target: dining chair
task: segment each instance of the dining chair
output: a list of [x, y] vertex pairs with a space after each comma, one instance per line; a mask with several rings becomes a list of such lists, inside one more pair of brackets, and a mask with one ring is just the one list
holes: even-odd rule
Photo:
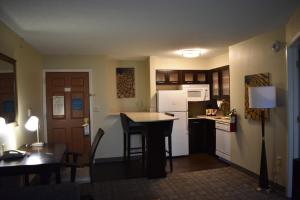
[[[66, 152], [66, 161], [65, 166], [71, 168], [71, 178], [70, 176], [71, 182], [75, 182], [77, 168], [85, 167], [86, 166], [82, 164], [77, 162], [78, 161], [78, 157], [82, 155], [81, 154], [74, 152]], [[94, 161], [96, 151], [99, 143], [104, 134], [104, 131], [100, 128], [99, 128], [97, 133], [92, 144], [91, 148], [91, 152], [89, 156], [89, 168], [90, 182], [93, 183], [94, 181], [93, 175]], [[69, 156], [73, 157], [72, 158], [72, 160], [69, 159]]]

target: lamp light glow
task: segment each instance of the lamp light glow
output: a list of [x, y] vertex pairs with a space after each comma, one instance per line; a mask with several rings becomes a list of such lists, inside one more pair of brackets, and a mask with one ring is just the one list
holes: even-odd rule
[[276, 88], [273, 86], [264, 86], [262, 87], [249, 87], [248, 93], [249, 97], [249, 108], [272, 108], [276, 107]]
[[4, 118], [2, 117], [0, 117], [0, 130], [2, 130], [6, 128], [6, 122]]

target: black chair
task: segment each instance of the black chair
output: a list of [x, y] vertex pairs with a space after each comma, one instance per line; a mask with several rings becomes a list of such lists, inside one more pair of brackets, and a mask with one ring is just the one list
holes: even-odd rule
[[[73, 152], [66, 152], [66, 161], [65, 166], [71, 168], [71, 182], [75, 182], [77, 168], [83, 167], [86, 166], [82, 164], [77, 162], [78, 161], [78, 157], [82, 155], [81, 154]], [[100, 141], [104, 134], [104, 131], [100, 128], [99, 128], [97, 133], [92, 144], [91, 149], [91, 153], [89, 157], [89, 166], [90, 182], [92, 183], [94, 182], [93, 175], [93, 171], [94, 163], [93, 163], [97, 147]], [[69, 156], [72, 156], [72, 161], [70, 162]]]
[[[168, 154], [170, 169], [171, 173], [173, 171], [173, 167], [172, 154], [172, 134], [173, 126], [173, 122], [172, 120], [169, 124], [168, 128], [165, 130], [164, 135], [167, 139], [168, 143], [168, 150], [166, 150], [166, 154], [167, 152]], [[167, 115], [174, 117], [174, 114], [168, 113], [164, 113]]]
[[[124, 149], [123, 159], [126, 161], [130, 161], [130, 157], [131, 155], [135, 155], [142, 154], [143, 169], [145, 165], [145, 126], [141, 125], [142, 124], [132, 122], [124, 113], [120, 113], [120, 116], [123, 129], [124, 138], [123, 142], [124, 142]], [[133, 135], [141, 135], [142, 145], [141, 147], [131, 147], [131, 136]]]

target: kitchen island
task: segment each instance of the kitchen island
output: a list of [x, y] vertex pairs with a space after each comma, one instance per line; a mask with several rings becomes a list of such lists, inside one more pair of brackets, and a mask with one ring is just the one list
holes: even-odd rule
[[147, 152], [146, 157], [146, 172], [148, 178], [159, 178], [166, 177], [166, 173], [165, 169], [166, 163], [165, 140], [164, 132], [168, 131], [172, 131], [170, 129], [173, 125], [173, 121], [177, 119], [177, 118], [167, 115], [163, 113], [151, 112], [125, 112], [128, 118], [137, 123], [141, 123], [145, 125], [147, 130], [146, 133]]

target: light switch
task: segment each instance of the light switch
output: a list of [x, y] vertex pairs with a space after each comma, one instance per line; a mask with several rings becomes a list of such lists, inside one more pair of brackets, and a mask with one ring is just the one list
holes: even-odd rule
[[27, 112], [27, 116], [30, 117], [31, 115], [31, 109], [28, 109]]

